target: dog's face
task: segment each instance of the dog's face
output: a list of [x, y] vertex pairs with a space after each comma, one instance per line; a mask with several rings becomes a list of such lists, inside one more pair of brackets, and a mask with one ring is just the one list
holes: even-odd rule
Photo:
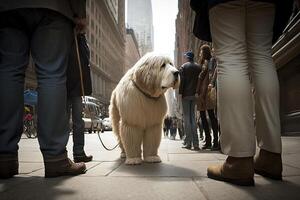
[[135, 64], [136, 69], [133, 77], [135, 81], [142, 90], [153, 97], [157, 97], [163, 94], [168, 88], [172, 87], [175, 89], [179, 87], [179, 81], [180, 83], [179, 75], [179, 71], [175, 68], [173, 63], [170, 58], [161, 55], [157, 55], [152, 53], [148, 53]]

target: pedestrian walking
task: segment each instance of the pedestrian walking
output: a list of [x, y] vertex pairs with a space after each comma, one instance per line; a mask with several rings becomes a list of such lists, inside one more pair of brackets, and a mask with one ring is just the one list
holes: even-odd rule
[[86, 167], [84, 163], [74, 163], [68, 158], [66, 148], [69, 136], [66, 109], [67, 94], [66, 91], [66, 78], [65, 73], [67, 67], [73, 33], [73, 28], [76, 23], [78, 29], [84, 28], [85, 10], [85, 0], [45, 0], [41, 1], [31, 0], [0, 0], [0, 7], [0, 108], [1, 112], [0, 119], [0, 178], [10, 178], [18, 173], [18, 143], [21, 137], [22, 131], [23, 108], [24, 104], [23, 99], [24, 82], [25, 70], [29, 62], [29, 55], [31, 55], [36, 67], [38, 87], [38, 123], [37, 127], [39, 144], [43, 156], [45, 168], [45, 177], [55, 177], [65, 175], [75, 175], [85, 173]]
[[197, 84], [198, 76], [201, 70], [199, 65], [194, 62], [194, 52], [189, 51], [184, 54], [184, 56], [187, 62], [183, 64], [180, 68], [180, 73], [181, 81], [179, 91], [179, 98], [181, 99], [183, 107], [184, 130], [186, 135], [185, 140], [185, 144], [184, 148], [191, 149], [193, 144], [194, 150], [199, 150], [199, 138], [198, 140], [196, 121], [195, 114], [195, 110], [196, 96], [195, 98]]
[[[237, 1], [211, 0], [203, 1], [191, 0], [191, 5], [198, 15], [202, 15], [197, 21], [194, 28], [194, 33], [201, 39], [210, 40], [212, 35], [212, 40], [219, 63], [218, 68], [218, 95], [221, 136], [222, 151], [229, 156], [222, 165], [208, 166], [207, 173], [209, 178], [228, 182], [239, 185], [254, 185], [254, 172], [263, 176], [278, 180], [282, 180], [282, 165], [281, 152], [282, 154], [279, 111], [279, 84], [276, 69], [273, 62], [271, 54], [272, 41], [275, 42], [285, 26], [290, 15], [293, 1], [289, 0], [285, 1], [255, 1], [247, 0]], [[252, 78], [255, 90], [255, 111], [253, 105], [251, 86], [249, 74]], [[255, 158], [256, 146], [255, 135], [260, 149]], [[254, 126], [253, 113], [256, 112], [256, 126]]]

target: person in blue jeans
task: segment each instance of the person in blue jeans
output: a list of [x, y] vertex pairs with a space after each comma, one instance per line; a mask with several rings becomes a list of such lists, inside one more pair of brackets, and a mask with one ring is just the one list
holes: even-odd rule
[[41, 1], [31, 0], [0, 0], [0, 107], [1, 112], [0, 117], [0, 178], [10, 178], [18, 173], [18, 143], [21, 137], [22, 131], [22, 122], [24, 103], [23, 95], [25, 71], [29, 61], [30, 54], [35, 64], [38, 86], [38, 122], [37, 129], [38, 139], [43, 157], [45, 168], [45, 177], [54, 177], [66, 175], [75, 175], [85, 173], [86, 167], [84, 163], [73, 163], [67, 156], [66, 146], [69, 136], [66, 109], [66, 71], [73, 33], [73, 28], [76, 23], [78, 28], [84, 27], [85, 9], [85, 0], [45, 0]]
[[195, 115], [196, 89], [197, 85], [198, 77], [201, 71], [200, 66], [194, 62], [194, 52], [189, 51], [184, 54], [187, 62], [183, 64], [180, 68], [180, 75], [181, 81], [179, 89], [179, 98], [181, 98], [183, 107], [184, 130], [186, 135], [184, 143], [186, 144], [183, 148], [191, 149], [193, 145], [194, 150], [199, 150], [199, 138], [198, 140], [196, 121]]

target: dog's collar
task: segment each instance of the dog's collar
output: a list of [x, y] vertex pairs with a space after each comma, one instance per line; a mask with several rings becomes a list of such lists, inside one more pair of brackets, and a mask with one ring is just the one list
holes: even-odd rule
[[155, 97], [152, 96], [143, 91], [132, 78], [131, 81], [132, 81], [134, 86], [143, 94], [147, 97], [154, 100], [158, 100], [161, 96]]

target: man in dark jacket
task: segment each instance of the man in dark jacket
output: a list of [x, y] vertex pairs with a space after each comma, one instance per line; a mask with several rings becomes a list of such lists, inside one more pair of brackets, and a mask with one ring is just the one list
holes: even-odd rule
[[66, 145], [69, 137], [66, 110], [66, 79], [65, 75], [73, 34], [73, 25], [76, 24], [79, 29], [84, 28], [85, 10], [85, 0], [45, 0], [41, 1], [33, 0], [0, 0], [0, 7], [0, 108], [1, 112], [0, 119], [0, 178], [10, 178], [18, 173], [18, 143], [22, 135], [23, 95], [25, 70], [28, 65], [30, 52], [36, 67], [38, 86], [38, 138], [45, 165], [45, 177], [55, 177], [65, 175], [77, 175], [85, 172], [86, 168], [84, 163], [73, 163], [67, 156]]
[[179, 90], [179, 94], [182, 101], [183, 108], [184, 130], [186, 135], [184, 148], [191, 149], [193, 144], [194, 150], [199, 150], [199, 139], [198, 139], [196, 122], [195, 113], [195, 107], [196, 97], [195, 97], [198, 78], [199, 74], [201, 70], [200, 66], [194, 62], [194, 56], [193, 52], [189, 51], [184, 54], [185, 58], [186, 58], [187, 62], [182, 65], [180, 69], [180, 75], [181, 81]]

